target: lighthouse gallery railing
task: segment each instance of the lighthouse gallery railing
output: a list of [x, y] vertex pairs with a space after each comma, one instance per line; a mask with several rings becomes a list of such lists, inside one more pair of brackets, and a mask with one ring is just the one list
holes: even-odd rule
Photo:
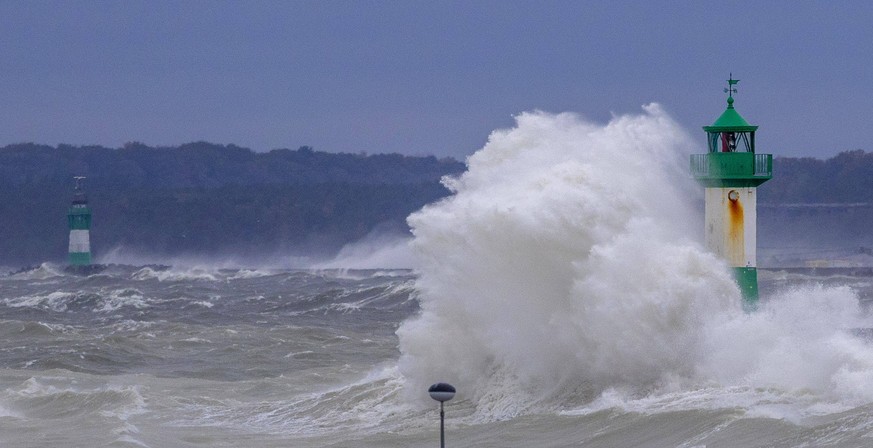
[[726, 178], [772, 178], [772, 154], [757, 154], [745, 152], [739, 153], [719, 153], [695, 154], [691, 155], [691, 171], [694, 177], [701, 178], [715, 177]]

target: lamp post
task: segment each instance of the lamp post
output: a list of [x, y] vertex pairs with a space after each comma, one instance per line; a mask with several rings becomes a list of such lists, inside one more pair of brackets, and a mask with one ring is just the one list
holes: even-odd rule
[[440, 447], [445, 448], [444, 437], [444, 409], [443, 404], [454, 397], [456, 390], [452, 385], [445, 383], [438, 383], [431, 386], [428, 390], [430, 397], [435, 400], [440, 402]]

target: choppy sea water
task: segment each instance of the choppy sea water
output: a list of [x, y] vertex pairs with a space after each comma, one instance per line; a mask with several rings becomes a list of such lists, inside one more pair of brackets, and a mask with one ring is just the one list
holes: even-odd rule
[[[433, 446], [438, 442], [437, 407], [406, 403], [401, 392], [404, 380], [398, 372], [398, 325], [420, 312], [412, 271], [353, 271], [157, 269], [117, 266], [87, 277], [66, 274], [47, 264], [36, 270], [0, 278], [0, 445], [21, 447], [98, 446], [124, 447]], [[447, 406], [448, 446], [732, 447], [869, 446], [873, 439], [873, 401], [844, 400], [801, 389], [700, 384], [690, 387], [627, 395], [612, 389], [593, 397], [569, 389], [547, 406], [508, 417], [482, 418], [484, 403], [462, 390]], [[824, 284], [854, 288], [865, 303], [873, 297], [873, 277], [853, 275], [764, 271], [761, 288], [766, 296], [780, 289]]]
[[374, 423], [370, 414], [384, 412], [377, 407], [392, 396], [397, 349], [396, 326], [417, 309], [409, 271], [342, 272], [338, 271], [159, 270], [119, 266], [87, 277], [66, 274], [46, 264], [38, 270], [0, 278], [0, 354], [0, 440], [3, 446], [288, 446], [322, 446], [330, 439], [349, 440]]
[[430, 383], [450, 382], [459, 392], [446, 408], [448, 446], [491, 447], [873, 447], [873, 328], [870, 269], [824, 271], [781, 269], [761, 271], [761, 304], [756, 312], [745, 313], [728, 265], [702, 246], [702, 211], [694, 207], [702, 189], [688, 176], [688, 155], [700, 148], [658, 105], [648, 105], [640, 115], [615, 116], [609, 123], [593, 123], [573, 114], [523, 113], [513, 129], [493, 131], [487, 144], [467, 160], [468, 171], [445, 182], [452, 195], [409, 216], [411, 244], [375, 244], [370, 255], [353, 250], [328, 265], [343, 267], [413, 266], [415, 270], [323, 270], [183, 268], [115, 267], [88, 277], [68, 275], [51, 266], [0, 278], [0, 445], [20, 447], [424, 447], [438, 444], [438, 405], [425, 394]]

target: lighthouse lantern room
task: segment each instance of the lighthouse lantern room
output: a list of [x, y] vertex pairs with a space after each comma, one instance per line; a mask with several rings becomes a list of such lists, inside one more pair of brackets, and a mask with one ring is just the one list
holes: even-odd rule
[[707, 135], [708, 153], [691, 155], [691, 170], [693, 175], [705, 188], [705, 245], [713, 252], [722, 257], [732, 266], [744, 300], [744, 307], [749, 310], [756, 308], [758, 299], [756, 260], [756, 187], [772, 178], [772, 154], [756, 154], [755, 133], [758, 127], [751, 125], [735, 110], [733, 94], [737, 92], [735, 85], [739, 82], [730, 76], [726, 90], [728, 94], [726, 110], [711, 126], [702, 127]]

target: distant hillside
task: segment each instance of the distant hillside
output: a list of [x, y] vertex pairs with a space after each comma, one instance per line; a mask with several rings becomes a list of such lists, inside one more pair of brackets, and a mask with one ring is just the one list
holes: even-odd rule
[[[121, 148], [57, 146], [22, 144], [0, 147], [0, 208], [5, 236], [0, 241], [0, 267], [64, 260], [67, 244], [66, 211], [72, 195], [72, 176], [87, 176], [86, 187], [93, 211], [92, 246], [97, 256], [118, 246], [153, 255], [201, 254], [329, 254], [377, 229], [407, 232], [405, 219], [411, 212], [450, 193], [438, 182], [442, 176], [462, 173], [466, 166], [456, 160], [386, 154], [338, 154], [319, 152], [307, 147], [259, 153], [235, 146], [198, 142], [175, 147], [155, 148], [132, 142]], [[873, 199], [873, 153], [852, 150], [826, 160], [781, 157], [774, 160], [774, 178], [759, 189], [759, 233], [764, 247], [840, 245], [856, 251], [858, 245], [872, 245]]]
[[827, 260], [834, 265], [850, 265], [862, 259], [869, 264], [870, 257], [863, 256], [873, 249], [873, 153], [856, 150], [841, 153], [831, 159], [795, 158], [780, 157], [774, 160], [774, 178], [759, 188], [758, 214], [758, 261], [760, 266], [769, 267], [802, 266]]
[[820, 204], [827, 203], [840, 204], [873, 202], [873, 154], [860, 150], [841, 152], [835, 157], [825, 160], [810, 158], [797, 158], [779, 157], [774, 160], [774, 178], [759, 188], [759, 202], [771, 204]]
[[361, 238], [376, 229], [408, 230], [404, 219], [413, 211], [449, 193], [439, 182], [441, 176], [463, 172], [464, 164], [454, 160], [386, 154], [335, 154], [314, 151], [308, 147], [259, 153], [231, 145], [226, 146], [200, 142], [170, 148], [154, 148], [134, 143], [119, 149], [25, 144], [0, 147], [0, 211], [3, 217], [5, 238], [0, 239], [0, 265], [12, 266], [65, 259], [67, 241], [66, 212], [72, 193], [72, 176], [87, 176], [86, 187], [93, 213], [92, 247], [96, 255], [118, 246], [154, 255], [238, 253], [255, 254], [331, 253], [347, 243]]
[[174, 147], [150, 147], [137, 143], [128, 143], [123, 148], [113, 149], [98, 146], [78, 147], [63, 145], [56, 147], [31, 144], [10, 145], [0, 149], [0, 188], [17, 188], [59, 186], [69, 188], [73, 176], [87, 176], [89, 189], [115, 188], [120, 189], [214, 188], [225, 186], [304, 185], [339, 183], [372, 185], [383, 184], [417, 184], [437, 181], [446, 173], [457, 173], [464, 169], [463, 164], [452, 159], [438, 159], [434, 157], [414, 157], [395, 154], [341, 154], [318, 152], [306, 146], [296, 150], [278, 149], [262, 154], [232, 145], [219, 145], [203, 142], [196, 142]]

